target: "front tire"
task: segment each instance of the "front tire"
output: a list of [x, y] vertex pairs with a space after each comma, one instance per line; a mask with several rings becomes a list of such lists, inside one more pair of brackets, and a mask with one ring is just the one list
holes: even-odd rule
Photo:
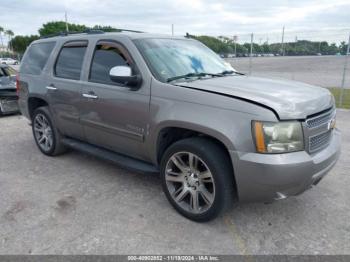
[[37, 145], [40, 151], [44, 154], [50, 156], [55, 156], [63, 153], [67, 150], [61, 141], [62, 137], [53, 123], [50, 111], [49, 111], [48, 107], [38, 107], [34, 112], [32, 120], [32, 129], [34, 138]]
[[217, 144], [211, 140], [205, 138], [197, 137], [195, 138], [190, 138], [178, 141], [169, 147], [164, 154], [161, 163], [161, 176], [163, 189], [169, 201], [176, 210], [185, 217], [198, 222], [202, 222], [211, 220], [218, 216], [221, 212], [231, 207], [234, 200], [234, 183], [232, 167], [230, 159], [225, 151]]

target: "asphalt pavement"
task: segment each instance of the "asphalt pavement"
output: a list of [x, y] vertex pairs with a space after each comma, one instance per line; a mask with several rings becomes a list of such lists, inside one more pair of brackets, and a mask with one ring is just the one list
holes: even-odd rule
[[342, 132], [342, 156], [333, 170], [315, 187], [299, 196], [268, 204], [242, 204], [230, 212], [209, 223], [196, 223], [188, 220], [177, 213], [168, 203], [161, 189], [160, 180], [157, 175], [145, 175], [133, 173], [101, 160], [73, 151], [58, 157], [47, 157], [40, 153], [33, 140], [30, 126], [21, 115], [0, 117], [0, 254], [350, 254], [350, 131], [350, 111], [338, 110], [338, 127]]
[[[251, 70], [252, 75], [271, 78], [281, 78], [304, 82], [310, 84], [330, 88], [334, 88], [341, 87], [345, 63], [347, 58], [344, 56], [286, 56], [282, 57], [252, 57]], [[244, 73], [249, 73], [250, 69], [250, 59], [246, 57], [242, 58], [233, 58], [225, 59], [237, 70]], [[350, 65], [345, 72], [345, 79], [344, 88], [350, 88]]]

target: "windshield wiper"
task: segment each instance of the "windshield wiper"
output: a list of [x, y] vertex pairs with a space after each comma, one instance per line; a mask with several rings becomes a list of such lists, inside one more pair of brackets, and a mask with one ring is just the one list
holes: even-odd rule
[[202, 72], [200, 73], [190, 73], [183, 75], [171, 77], [166, 80], [168, 82], [170, 82], [176, 80], [185, 78], [186, 80], [186, 78], [197, 77], [211, 76], [216, 77], [214, 76], [218, 77], [223, 75], [219, 74], [207, 73]]
[[243, 73], [238, 72], [236, 71], [230, 70], [226, 70], [220, 73], [221, 77], [222, 76], [234, 74], [242, 75], [246, 75]]

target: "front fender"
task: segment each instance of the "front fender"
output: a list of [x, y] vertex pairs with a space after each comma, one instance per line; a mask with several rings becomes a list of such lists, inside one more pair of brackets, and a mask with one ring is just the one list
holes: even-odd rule
[[162, 110], [158, 110], [151, 106], [151, 113], [154, 117], [149, 130], [149, 136], [147, 139], [149, 154], [153, 163], [157, 163], [157, 149], [159, 134], [166, 128], [180, 128], [193, 131], [215, 138], [225, 145], [226, 149], [232, 151], [243, 150], [254, 150], [254, 145], [252, 141], [251, 130], [251, 116], [247, 114], [224, 109], [184, 102], [174, 101], [168, 101], [166, 106], [161, 106]]
[[222, 142], [228, 150], [232, 151], [249, 152], [255, 152], [255, 146], [253, 142], [251, 130], [251, 124], [252, 120], [277, 121], [276, 116], [272, 111], [256, 104], [218, 94], [210, 93], [172, 85], [165, 84], [155, 80], [152, 83], [152, 93], [150, 105], [150, 123], [148, 127], [148, 134], [145, 140], [148, 153], [153, 162], [157, 164], [157, 143], [160, 132], [165, 128], [174, 127], [192, 130], [212, 137]]

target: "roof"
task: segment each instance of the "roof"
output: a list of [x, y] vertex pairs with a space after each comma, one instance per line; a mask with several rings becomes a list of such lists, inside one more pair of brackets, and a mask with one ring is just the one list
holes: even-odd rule
[[159, 38], [180, 39], [188, 39], [182, 36], [174, 36], [163, 34], [142, 33], [130, 32], [100, 32], [98, 33], [74, 33], [66, 35], [65, 34], [53, 36], [51, 37], [42, 38], [38, 40], [34, 41], [35, 42], [45, 42], [55, 40], [68, 39], [75, 40], [80, 39], [84, 36], [84, 39], [88, 39], [101, 38], [103, 35], [103, 38], [112, 38], [116, 36], [120, 37], [124, 37], [128, 38], [132, 40], [136, 39], [155, 38]]

